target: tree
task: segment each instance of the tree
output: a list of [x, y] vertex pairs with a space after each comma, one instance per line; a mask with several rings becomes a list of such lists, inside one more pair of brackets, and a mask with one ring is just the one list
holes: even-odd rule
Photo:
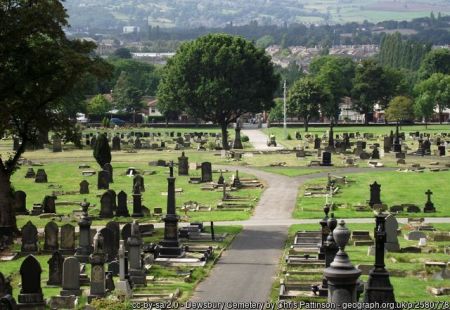
[[339, 118], [340, 110], [340, 104], [344, 96], [349, 96], [352, 88], [352, 81], [355, 75], [355, 65], [352, 59], [348, 57], [325, 56], [321, 57], [318, 57], [313, 60], [311, 64], [313, 68], [317, 82], [331, 95], [331, 100], [327, 100], [321, 103], [321, 111], [322, 115], [330, 119], [331, 122], [335, 122]]
[[390, 101], [389, 106], [386, 110], [386, 116], [387, 120], [392, 121], [399, 121], [414, 120], [415, 113], [414, 110], [414, 104], [412, 99], [408, 97], [404, 96], [397, 96]]
[[104, 165], [111, 162], [111, 151], [106, 134], [103, 133], [98, 136], [96, 142], [93, 152], [93, 156], [102, 169]]
[[272, 122], [279, 122], [283, 120], [284, 118], [284, 103], [282, 99], [277, 98], [276, 100], [275, 98], [275, 104], [272, 108], [269, 113], [269, 121]]
[[20, 146], [9, 155], [3, 155], [0, 159], [0, 225], [5, 229], [0, 234], [7, 234], [17, 230], [13, 204], [13, 191], [10, 180], [18, 165], [19, 160], [28, 145], [32, 144], [51, 130], [57, 134], [75, 125], [70, 119], [75, 115], [69, 115], [65, 105], [75, 86], [89, 73], [99, 77], [106, 76], [109, 69], [100, 59], [93, 57], [94, 43], [76, 40], [72, 41], [66, 38], [63, 28], [67, 26], [67, 15], [61, 2], [56, 0], [41, 1], [9, 0], [0, 2], [0, 107], [0, 136], [14, 136], [20, 139]]
[[322, 88], [318, 81], [311, 77], [304, 77], [296, 82], [289, 91], [288, 102], [288, 108], [289, 112], [303, 118], [305, 130], [307, 133], [309, 121], [314, 117], [319, 116], [319, 106], [330, 99], [330, 94], [326, 90]]
[[438, 108], [439, 118], [439, 122], [442, 123], [442, 113], [445, 108], [450, 106], [450, 75], [446, 75], [441, 73], [435, 73], [427, 79], [417, 84], [415, 88], [415, 91], [417, 95], [418, 107], [416, 108], [416, 112], [427, 111], [422, 113], [424, 117], [430, 117], [429, 108], [432, 104], [433, 108]]
[[381, 108], [385, 108], [390, 100], [400, 92], [401, 76], [398, 72], [390, 69], [385, 70], [373, 60], [369, 59], [363, 61], [356, 66], [356, 70], [355, 77], [353, 81], [353, 87], [351, 94], [354, 107], [356, 109], [361, 113], [365, 115], [365, 123], [367, 124], [372, 113], [375, 104], [379, 102]]
[[256, 113], [268, 110], [273, 106], [273, 95], [279, 83], [278, 76], [274, 74], [273, 66], [269, 57], [265, 55], [264, 50], [258, 49], [250, 42], [240, 37], [223, 34], [211, 34], [199, 38], [194, 41], [184, 43], [166, 65], [161, 82], [158, 89], [158, 107], [162, 112], [169, 111], [185, 111], [189, 114], [207, 121], [218, 123], [221, 127], [223, 148], [228, 149], [228, 137], [227, 126], [245, 113]]
[[429, 52], [424, 58], [420, 67], [419, 72], [419, 77], [422, 79], [428, 79], [431, 75], [435, 73], [450, 74], [450, 50], [446, 48], [441, 48], [439, 49], [435, 49]]
[[117, 109], [124, 110], [128, 112], [135, 112], [143, 108], [142, 95], [142, 91], [132, 85], [131, 81], [127, 73], [123, 71], [118, 79], [113, 91], [113, 97], [115, 105]]
[[115, 56], [122, 59], [131, 59], [132, 57], [132, 55], [129, 49], [125, 48], [119, 48], [115, 50], [113, 54]]
[[88, 113], [93, 114], [98, 114], [102, 115], [107, 113], [108, 112], [112, 109], [112, 105], [110, 101], [105, 98], [102, 94], [99, 94], [95, 96], [89, 101], [87, 108]]
[[432, 116], [434, 112], [434, 106], [435, 106], [434, 102], [427, 93], [424, 93], [416, 98], [414, 106], [414, 110], [416, 117], [418, 117], [422, 118], [425, 122], [426, 128], [429, 120]]

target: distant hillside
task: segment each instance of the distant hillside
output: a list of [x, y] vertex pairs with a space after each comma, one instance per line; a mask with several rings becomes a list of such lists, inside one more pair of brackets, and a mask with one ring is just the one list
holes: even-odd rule
[[366, 20], [373, 22], [385, 20], [408, 20], [419, 17], [429, 16], [431, 12], [444, 14], [450, 14], [450, 0], [420, 0], [416, 1], [404, 0], [387, 1], [369, 0], [66, 0], [65, 5], [68, 10], [72, 27], [78, 29], [116, 29], [127, 25], [145, 27], [149, 26], [170, 27], [220, 27], [230, 23], [238, 25], [256, 21], [260, 24], [311, 23], [317, 24], [354, 22], [362, 22]]

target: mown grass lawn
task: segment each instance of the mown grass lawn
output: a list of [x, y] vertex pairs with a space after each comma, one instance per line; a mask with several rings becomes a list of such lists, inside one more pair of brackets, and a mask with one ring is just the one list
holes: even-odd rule
[[[423, 262], [430, 261], [448, 262], [448, 255], [443, 253], [443, 247], [448, 246], [448, 242], [433, 242], [427, 241], [429, 246], [440, 250], [438, 253], [421, 253], [417, 254], [399, 253], [387, 253], [385, 256], [386, 267], [388, 271], [394, 271], [403, 272], [403, 276], [390, 276], [391, 285], [393, 284], [396, 301], [448, 301], [448, 296], [443, 296], [435, 297], [427, 292], [427, 287], [448, 287], [450, 284], [450, 280], [431, 280], [431, 273], [427, 273]], [[367, 246], [357, 246], [347, 245], [346, 250], [353, 265], [364, 264], [373, 265], [375, 261], [374, 256], [367, 256]], [[289, 237], [286, 246], [285, 255], [293, 242], [294, 235], [298, 231], [303, 231], [320, 230], [320, 225], [318, 224], [296, 225], [292, 225], [289, 229]], [[281, 269], [286, 266], [283, 258], [280, 263], [278, 278], [273, 285], [271, 295], [271, 299], [275, 301], [278, 297], [279, 287], [279, 279], [284, 276]], [[346, 225], [349, 230], [362, 230], [369, 231], [372, 237], [375, 224], [375, 218], [373, 224], [348, 224]], [[404, 239], [402, 234], [398, 238], [401, 247], [413, 246], [417, 246], [417, 241], [409, 241]], [[434, 227], [442, 231], [450, 231], [450, 224], [433, 224]], [[313, 282], [319, 284], [321, 281], [321, 274]], [[360, 280], [367, 281], [368, 275], [360, 276]], [[406, 229], [402, 227], [402, 232], [405, 233]]]
[[[423, 209], [426, 199], [425, 193], [429, 188], [433, 192], [432, 199], [437, 210], [437, 213], [427, 213], [426, 217], [446, 217], [450, 216], [450, 207], [448, 203], [450, 196], [449, 188], [450, 180], [450, 171], [443, 172], [403, 173], [394, 171], [388, 172], [380, 172], [373, 170], [367, 173], [349, 174], [348, 178], [351, 182], [346, 185], [339, 185], [340, 189], [339, 193], [333, 197], [333, 202], [345, 206], [334, 211], [337, 217], [343, 218], [366, 217], [372, 217], [372, 211], [356, 211], [351, 207], [360, 204], [365, 204], [370, 197], [369, 185], [375, 182], [381, 184], [381, 201], [389, 207], [393, 205], [404, 204], [415, 204]], [[326, 178], [311, 181], [304, 185], [300, 190], [296, 208], [293, 214], [293, 218], [319, 218], [323, 217], [323, 213], [322, 209], [325, 203], [325, 197], [304, 197], [304, 190], [306, 186], [315, 185], [326, 185]], [[423, 212], [410, 214], [402, 213], [400, 216], [404, 217], [409, 216], [418, 216], [422, 217], [426, 215]]]

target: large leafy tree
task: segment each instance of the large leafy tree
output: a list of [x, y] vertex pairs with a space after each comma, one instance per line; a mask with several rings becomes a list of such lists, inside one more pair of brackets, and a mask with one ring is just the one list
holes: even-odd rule
[[335, 122], [338, 118], [340, 113], [340, 104], [344, 96], [349, 96], [352, 88], [352, 81], [355, 75], [355, 64], [351, 58], [347, 57], [325, 56], [314, 58], [311, 64], [312, 68], [312, 72], [315, 76], [317, 81], [331, 96], [331, 100], [327, 100], [321, 103], [321, 111], [322, 115], [330, 119], [331, 122]]
[[414, 103], [412, 99], [408, 97], [404, 96], [397, 96], [390, 101], [389, 106], [386, 111], [386, 116], [387, 120], [392, 121], [397, 121], [414, 120], [415, 113], [414, 110]]
[[426, 54], [421, 64], [419, 71], [419, 77], [422, 79], [428, 79], [431, 75], [435, 73], [450, 74], [450, 50], [446, 48], [441, 48], [439, 49], [435, 49]]
[[112, 109], [112, 105], [110, 101], [106, 99], [103, 95], [99, 94], [90, 99], [88, 103], [87, 108], [87, 112], [91, 114], [98, 114], [102, 115], [105, 114]]
[[92, 56], [95, 45], [89, 42], [67, 39], [63, 30], [67, 23], [67, 15], [61, 2], [57, 0], [34, 1], [30, 0], [0, 0], [0, 136], [15, 136], [21, 139], [17, 150], [0, 158], [0, 226], [10, 231], [17, 231], [14, 212], [12, 190], [10, 179], [17, 168], [19, 159], [25, 151], [26, 147], [36, 141], [40, 133], [46, 133], [50, 130], [60, 132], [73, 127], [73, 123], [70, 119], [76, 109], [67, 109], [65, 104], [73, 102], [66, 97], [73, 95], [74, 88], [88, 73], [97, 76], [101, 76], [107, 73], [109, 68], [99, 59]]
[[273, 95], [278, 86], [279, 79], [276, 75], [269, 57], [265, 55], [264, 50], [258, 49], [250, 42], [240, 37], [223, 34], [211, 34], [198, 38], [197, 40], [185, 43], [181, 46], [174, 57], [169, 60], [165, 68], [161, 82], [158, 89], [158, 102], [159, 108], [163, 113], [169, 111], [184, 111], [197, 118], [217, 123], [221, 126], [223, 148], [228, 149], [228, 141], [227, 126], [245, 113], [256, 113], [268, 110], [273, 106]]
[[373, 111], [375, 104], [379, 103], [382, 108], [386, 108], [390, 100], [401, 91], [401, 75], [392, 69], [385, 69], [379, 65], [372, 59], [362, 61], [356, 68], [355, 77], [353, 81], [353, 88], [351, 92], [353, 104], [354, 106], [360, 113], [365, 115], [365, 123], [367, 124]]
[[433, 114], [430, 111], [430, 107], [436, 108], [439, 113], [439, 120], [442, 124], [442, 114], [444, 109], [450, 106], [450, 75], [446, 75], [441, 73], [435, 73], [427, 79], [417, 84], [415, 88], [415, 91], [417, 95], [417, 101], [416, 112], [420, 113], [421, 110], [424, 118], [428, 118]]
[[134, 86], [127, 72], [123, 71], [119, 77], [113, 91], [113, 97], [116, 108], [130, 112], [134, 112], [138, 111], [144, 107], [142, 100], [142, 96], [143, 94], [141, 90]]
[[304, 122], [304, 127], [307, 133], [309, 122], [312, 118], [320, 116], [319, 115], [320, 106], [326, 102], [331, 100], [331, 94], [324, 88], [320, 84], [317, 80], [311, 77], [304, 77], [296, 82], [289, 91], [288, 102], [288, 108], [289, 112], [302, 118]]

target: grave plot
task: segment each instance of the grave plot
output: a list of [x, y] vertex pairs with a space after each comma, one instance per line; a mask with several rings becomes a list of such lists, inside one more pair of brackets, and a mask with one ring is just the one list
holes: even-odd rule
[[[447, 206], [446, 201], [447, 193], [445, 189], [447, 184], [450, 180], [450, 172], [443, 172], [416, 174], [404, 174], [393, 171], [372, 173], [361, 171], [361, 173], [347, 175], [346, 182], [340, 182], [338, 192], [331, 197], [328, 186], [329, 180], [322, 178], [306, 183], [302, 186], [293, 217], [298, 218], [320, 218], [322, 206], [325, 200], [332, 201], [333, 209], [338, 211], [344, 217], [371, 217], [373, 209], [382, 208], [394, 213], [401, 217], [445, 217], [450, 215], [450, 210]], [[340, 175], [345, 177], [345, 172]]]
[[[428, 227], [432, 227], [434, 231], [429, 229], [422, 231], [412, 227], [411, 223], [415, 224], [419, 221], [413, 221], [405, 225], [398, 225], [394, 215], [386, 215], [384, 225], [386, 235], [384, 245], [384, 255], [376, 247], [376, 224], [348, 224], [348, 242], [345, 250], [352, 264], [360, 274], [359, 279], [361, 285], [356, 284], [352, 289], [357, 293], [358, 301], [379, 301], [381, 296], [377, 294], [376, 283], [371, 272], [374, 267], [375, 262], [379, 262], [383, 256], [390, 285], [386, 282], [382, 282], [388, 290], [382, 296], [386, 302], [394, 298], [396, 302], [409, 301], [420, 301], [429, 300], [447, 302], [450, 285], [449, 259], [448, 261], [450, 233], [450, 224], [427, 224]], [[327, 262], [326, 255], [332, 253], [325, 242], [325, 260], [319, 261], [320, 249], [308, 250], [308, 254], [292, 254], [296, 243], [307, 235], [320, 234], [320, 224], [292, 225], [289, 230], [289, 237], [284, 256], [280, 264], [279, 279], [274, 282], [271, 297], [273, 301], [320, 301], [325, 302], [329, 291], [327, 287], [326, 276], [330, 276], [330, 271], [324, 272]], [[373, 245], [353, 244], [361, 239], [365, 240], [370, 238]], [[366, 282], [366, 289], [362, 286]]]

